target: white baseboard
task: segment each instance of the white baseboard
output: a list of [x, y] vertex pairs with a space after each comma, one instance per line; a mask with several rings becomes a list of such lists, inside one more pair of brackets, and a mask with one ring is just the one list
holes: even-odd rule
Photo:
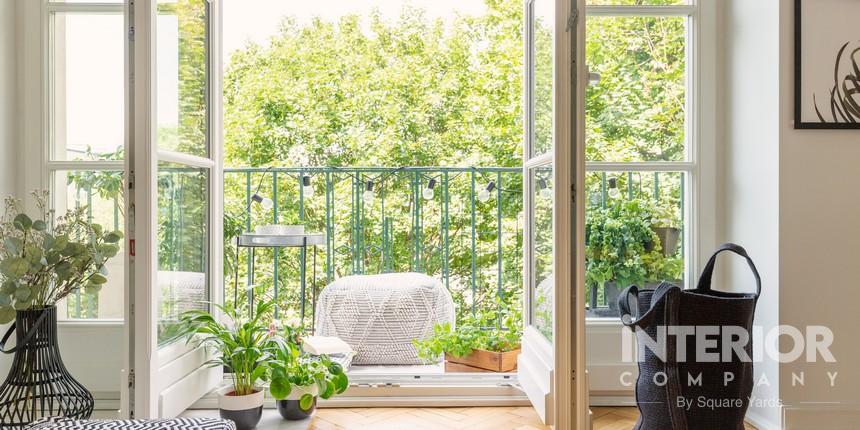
[[780, 430], [780, 426], [779, 423], [774, 423], [761, 416], [757, 414], [752, 413], [748, 413], [746, 417], [746, 421], [757, 429], [760, 430]]
[[840, 404], [819, 404], [807, 403], [796, 405], [783, 405], [781, 412], [782, 430], [851, 430], [860, 428], [860, 406], [854, 404], [850, 405]]
[[635, 396], [631, 395], [595, 395], [593, 394], [589, 396], [589, 404], [593, 407], [627, 407], [636, 406]]

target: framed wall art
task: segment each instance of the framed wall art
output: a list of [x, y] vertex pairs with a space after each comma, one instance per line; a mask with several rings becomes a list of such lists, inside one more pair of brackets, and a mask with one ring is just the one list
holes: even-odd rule
[[795, 129], [860, 129], [860, 22], [860, 0], [795, 0]]

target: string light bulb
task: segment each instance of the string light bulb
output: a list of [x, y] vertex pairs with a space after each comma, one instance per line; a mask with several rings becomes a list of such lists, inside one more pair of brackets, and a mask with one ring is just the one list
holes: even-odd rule
[[547, 199], [551, 199], [553, 196], [552, 190], [549, 187], [546, 179], [539, 179], [538, 184], [539, 190], [539, 194], [542, 198]]
[[608, 180], [609, 186], [608, 194], [610, 198], [616, 199], [620, 197], [621, 193], [619, 189], [618, 190], [617, 178], [611, 178]]
[[477, 198], [481, 203], [485, 203], [490, 200], [491, 193], [496, 187], [495, 182], [491, 181], [486, 187], [479, 192]]
[[269, 210], [273, 208], [274, 204], [274, 203], [270, 198], [266, 197], [264, 197], [256, 193], [252, 196], [252, 200], [257, 203], [261, 205], [265, 210]]
[[312, 185], [310, 176], [303, 176], [302, 178], [303, 194], [305, 197], [309, 197], [313, 195], [314, 191], [314, 189]]
[[436, 180], [433, 178], [431, 178], [428, 183], [426, 188], [423, 190], [422, 195], [425, 200], [431, 200], [435, 197], [435, 193], [434, 189], [436, 185]]
[[375, 196], [374, 197], [373, 186], [373, 181], [369, 180], [366, 183], [366, 187], [364, 192], [363, 195], [363, 201], [367, 204], [372, 204]]

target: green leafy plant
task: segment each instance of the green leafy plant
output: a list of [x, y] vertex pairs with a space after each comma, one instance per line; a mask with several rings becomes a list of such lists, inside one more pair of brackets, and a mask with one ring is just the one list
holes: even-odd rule
[[223, 312], [226, 318], [226, 323], [222, 324], [207, 310], [192, 310], [184, 312], [179, 319], [179, 335], [185, 337], [187, 342], [196, 346], [214, 347], [220, 353], [207, 364], [211, 366], [225, 366], [231, 370], [234, 392], [238, 396], [253, 394], [256, 390], [256, 382], [266, 377], [272, 354], [268, 344], [272, 334], [266, 319], [270, 317], [274, 307], [274, 302], [261, 301], [256, 305], [252, 317], [242, 317], [238, 311], [212, 304]]
[[664, 216], [665, 212], [656, 211], [652, 203], [646, 199], [614, 200], [605, 208], [592, 210], [586, 223], [586, 282], [591, 287], [596, 287], [612, 280], [621, 287], [636, 284], [681, 278], [683, 271], [683, 260], [675, 256], [665, 257], [660, 250], [659, 238], [652, 228], [655, 216]]
[[123, 234], [119, 231], [106, 231], [98, 224], [91, 223], [86, 216], [86, 206], [67, 211], [64, 215], [54, 218], [54, 211], [48, 208], [48, 191], [38, 190], [32, 193], [38, 213], [35, 219], [25, 213], [21, 201], [12, 197], [6, 197], [4, 214], [0, 222], [0, 272], [2, 279], [0, 290], [0, 323], [7, 323], [15, 317], [15, 310], [39, 309], [52, 306], [73, 292], [83, 289], [86, 293], [95, 294], [107, 281], [106, 262], [117, 254]]
[[437, 361], [442, 354], [449, 354], [455, 357], [463, 357], [469, 355], [475, 350], [484, 350], [494, 352], [508, 352], [520, 348], [522, 333], [522, 316], [517, 303], [507, 306], [504, 297], [498, 297], [496, 302], [499, 310], [479, 313], [472, 317], [467, 318], [460, 325], [455, 328], [448, 322], [434, 325], [433, 335], [424, 339], [414, 339], [413, 343], [417, 349], [419, 358], [428, 363]]
[[[273, 337], [270, 342], [273, 358], [269, 365], [270, 391], [273, 397], [278, 400], [284, 400], [296, 387], [303, 388], [317, 386], [319, 398], [328, 399], [335, 395], [343, 393], [348, 387], [348, 378], [341, 365], [330, 360], [327, 355], [313, 356], [301, 353], [301, 332], [297, 329], [288, 326], [284, 330], [283, 336]], [[314, 395], [310, 393], [304, 393], [299, 400], [300, 407], [307, 410], [312, 404]]]

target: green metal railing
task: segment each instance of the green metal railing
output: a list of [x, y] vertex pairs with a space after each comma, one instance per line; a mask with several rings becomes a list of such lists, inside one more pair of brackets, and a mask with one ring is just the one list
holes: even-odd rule
[[[306, 168], [251, 168], [225, 169], [225, 206], [228, 212], [241, 216], [244, 232], [263, 224], [301, 224], [309, 231], [325, 232], [326, 240], [320, 280], [313, 276], [308, 285], [326, 284], [343, 275], [412, 271], [435, 275], [450, 290], [461, 307], [460, 315], [487, 309], [495, 295], [522, 289], [522, 169], [497, 167], [470, 168], [424, 167], [381, 168], [377, 167], [310, 167]], [[286, 258], [287, 249], [274, 249], [271, 254], [255, 253], [255, 275], [249, 255], [240, 254], [244, 261], [236, 266], [244, 279], [244, 288], [253, 287], [255, 295], [266, 292], [290, 306], [307, 307], [307, 297], [294, 291], [299, 279], [307, 279], [306, 267], [293, 264], [303, 258]], [[255, 192], [270, 198], [276, 203], [269, 211], [251, 202]], [[490, 200], [482, 202], [478, 197], [490, 182], [495, 183]], [[267, 267], [272, 268], [264, 283], [259, 276]], [[224, 295], [228, 304], [237, 291], [229, 291]], [[310, 189], [303, 186], [305, 176], [311, 183]], [[310, 299], [315, 301], [317, 288], [313, 288]], [[299, 248], [298, 253], [316, 252]], [[436, 185], [428, 192], [431, 181]]]
[[[225, 212], [238, 216], [241, 231], [253, 231], [256, 226], [266, 224], [302, 224], [308, 231], [325, 232], [327, 242], [318, 250], [273, 249], [271, 253], [257, 252], [255, 274], [248, 255], [239, 255], [241, 264], [234, 269], [245, 282], [241, 289], [254, 288], [259, 293], [272, 295], [286, 307], [301, 308], [313, 305], [319, 288], [343, 275], [411, 271], [427, 273], [440, 279], [460, 305], [460, 317], [488, 309], [493, 297], [506, 293], [518, 294], [522, 287], [522, 169], [502, 167], [396, 167], [307, 167], [303, 168], [225, 168]], [[625, 199], [644, 198], [665, 201], [667, 189], [678, 195], [680, 209], [684, 207], [684, 177], [679, 173], [601, 172], [590, 185], [590, 207], [606, 207], [609, 197], [609, 178], [614, 178]], [[98, 297], [75, 293], [66, 304], [71, 318], [98, 318]], [[75, 207], [87, 205], [89, 218], [93, 218], [94, 198], [100, 191], [85, 181], [81, 185], [73, 184]], [[165, 226], [179, 242], [173, 248], [182, 250], [183, 226], [182, 205], [172, 210], [165, 206], [165, 218], [171, 225]], [[166, 270], [183, 270], [185, 263], [202, 267], [206, 263], [186, 260], [180, 251]], [[252, 203], [252, 196], [257, 191], [276, 202], [270, 211]], [[606, 308], [605, 295], [594, 289], [589, 298], [590, 309]], [[121, 228], [120, 198], [114, 198], [113, 229]], [[308, 261], [319, 260], [320, 270], [312, 270], [296, 263], [309, 251]], [[308, 298], [297, 289], [299, 278], [314, 286]], [[167, 175], [162, 180], [177, 183], [164, 192], [182, 192], [181, 180]], [[489, 199], [483, 203], [478, 196], [490, 181], [495, 184]], [[101, 204], [98, 218], [109, 224], [107, 209]], [[234, 295], [233, 282], [228, 282], [225, 293], [227, 301]], [[431, 180], [436, 184], [428, 200], [423, 195]], [[369, 182], [373, 183], [372, 200], [363, 198]], [[306, 175], [311, 180], [310, 189], [302, 185]], [[170, 199], [170, 203], [184, 198], [178, 195]]]

